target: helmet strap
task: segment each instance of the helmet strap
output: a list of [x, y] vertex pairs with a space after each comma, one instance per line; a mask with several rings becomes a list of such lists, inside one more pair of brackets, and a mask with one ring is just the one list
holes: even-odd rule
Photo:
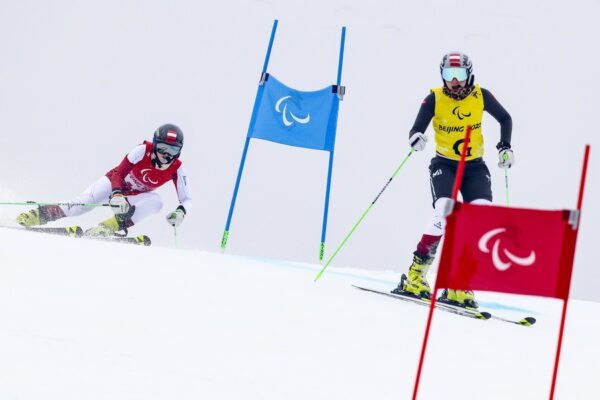
[[153, 152], [154, 156], [151, 161], [154, 166], [159, 169], [163, 169], [163, 167], [171, 165], [178, 157], [179, 159], [179, 155], [171, 157], [169, 162], [164, 163], [160, 161], [160, 159], [158, 154], [155, 149]]
[[472, 74], [471, 73], [468, 79], [467, 84], [468, 87], [472, 87], [474, 83], [474, 78], [476, 77]]
[[153, 152], [154, 156], [151, 161], [152, 163], [156, 168], [161, 169], [164, 164], [160, 160], [157, 152], [154, 148]]

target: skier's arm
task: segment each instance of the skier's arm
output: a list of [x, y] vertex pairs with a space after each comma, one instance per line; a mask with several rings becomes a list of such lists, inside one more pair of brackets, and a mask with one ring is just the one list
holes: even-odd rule
[[501, 125], [501, 134], [499, 146], [510, 148], [512, 129], [512, 119], [509, 113], [504, 108], [488, 90], [482, 88], [482, 91], [484, 103], [484, 110], [494, 117]]
[[144, 156], [145, 152], [145, 145], [139, 145], [134, 148], [122, 161], [119, 165], [110, 171], [107, 175], [110, 179], [111, 185], [113, 191], [118, 190], [123, 190], [124, 184], [124, 180], [127, 175], [135, 164], [142, 160]]
[[192, 199], [191, 199], [189, 183], [186, 173], [182, 166], [179, 166], [176, 173], [173, 175], [173, 179], [179, 200], [180, 204], [174, 211], [167, 214], [166, 221], [175, 228], [179, 226], [183, 221], [187, 213], [192, 208]]
[[190, 187], [190, 183], [187, 175], [183, 167], [184, 166], [180, 166], [177, 171], [176, 175], [172, 178], [175, 185], [178, 197], [180, 204], [183, 208], [186, 213], [192, 208], [192, 201]]
[[431, 93], [423, 100], [417, 116], [412, 128], [409, 133], [409, 139], [414, 133], [419, 132], [424, 133], [428, 126], [434, 116], [435, 110], [435, 95]]

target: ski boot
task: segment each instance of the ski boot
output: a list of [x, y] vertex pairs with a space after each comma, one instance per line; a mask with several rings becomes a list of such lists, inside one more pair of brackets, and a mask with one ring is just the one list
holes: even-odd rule
[[426, 279], [426, 275], [430, 266], [433, 261], [433, 257], [420, 255], [418, 252], [414, 252], [413, 262], [408, 271], [408, 277], [404, 273], [397, 288], [390, 293], [407, 295], [418, 298], [431, 299], [431, 289]]
[[464, 308], [477, 310], [479, 306], [474, 297], [474, 292], [469, 290], [465, 291], [462, 290], [444, 289], [441, 296], [438, 300], [440, 302], [449, 304]]
[[88, 229], [84, 232], [84, 236], [99, 237], [105, 237], [114, 236], [117, 231], [121, 230], [120, 224], [115, 216], [113, 216], [108, 219], [98, 224], [98, 226]]
[[101, 223], [97, 226], [89, 229], [84, 232], [84, 236], [101, 237], [107, 237], [112, 236], [125, 237], [128, 233], [128, 228], [134, 225], [134, 224], [131, 218], [135, 212], [135, 206], [131, 206], [128, 212], [123, 214], [116, 214]]
[[65, 217], [64, 213], [60, 207], [56, 205], [43, 205], [35, 209], [19, 214], [16, 219], [16, 222], [22, 226], [27, 227], [31, 227], [35, 226], [44, 225], [52, 221]]

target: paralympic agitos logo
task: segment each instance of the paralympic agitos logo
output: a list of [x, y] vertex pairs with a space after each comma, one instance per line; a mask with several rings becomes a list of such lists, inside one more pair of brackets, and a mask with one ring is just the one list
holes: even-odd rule
[[301, 110], [300, 102], [296, 99], [289, 95], [280, 98], [276, 103], [274, 108], [276, 112], [281, 114], [283, 123], [285, 127], [291, 127], [295, 123], [302, 124], [304, 125], [309, 123], [311, 118], [309, 113], [302, 117], [295, 114], [292, 110], [293, 109]]
[[[532, 249], [527, 256], [518, 256], [513, 253], [504, 246], [501, 245], [501, 234], [508, 230], [505, 228], [495, 228], [483, 234], [478, 242], [478, 247], [480, 251], [487, 254], [491, 254], [492, 262], [495, 268], [500, 271], [505, 271], [515, 264], [525, 267], [533, 265], [536, 260], [536, 253]], [[501, 253], [503, 254], [508, 261], [504, 261], [501, 257]], [[493, 242], [492, 246], [489, 245]]]
[[452, 111], [452, 114], [458, 117], [459, 120], [463, 120], [463, 119], [471, 116], [472, 115], [471, 112], [466, 113], [462, 113], [460, 110], [460, 106], [456, 106]]

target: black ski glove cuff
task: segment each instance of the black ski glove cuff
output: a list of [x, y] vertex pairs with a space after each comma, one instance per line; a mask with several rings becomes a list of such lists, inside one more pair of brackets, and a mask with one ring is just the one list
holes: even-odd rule
[[186, 213], [187, 215], [187, 213], [183, 205], [179, 205], [177, 208], [177, 210], [182, 210], [185, 216]]
[[123, 195], [123, 193], [121, 189], [113, 189], [111, 194], [109, 198], [110, 199], [116, 195], [119, 194], [119, 195]]
[[496, 147], [498, 151], [506, 150], [507, 149], [511, 149], [511, 146], [509, 142], [501, 141], [497, 144], [497, 146]]

